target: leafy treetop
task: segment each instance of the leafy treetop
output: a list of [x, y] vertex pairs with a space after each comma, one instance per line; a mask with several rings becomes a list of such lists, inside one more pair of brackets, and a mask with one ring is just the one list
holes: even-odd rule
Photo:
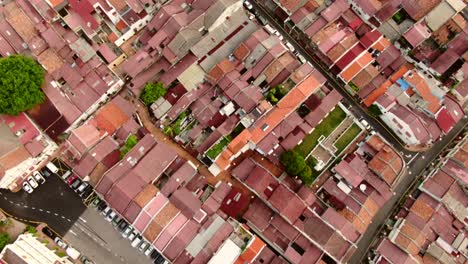
[[22, 112], [30, 109], [36, 105], [41, 103], [45, 100], [45, 96], [41, 89], [41, 87], [44, 82], [44, 72], [40, 65], [36, 63], [33, 59], [20, 55], [13, 55], [5, 58], [0, 58], [0, 113], [12, 115], [17, 115]]
[[160, 81], [157, 83], [148, 83], [144, 88], [140, 96], [140, 97], [145, 104], [149, 106], [161, 97], [165, 95], [167, 92], [167, 90]]
[[306, 163], [304, 158], [300, 154], [293, 150], [288, 150], [281, 155], [280, 160], [285, 167], [286, 172], [291, 175], [295, 176], [299, 176], [306, 185], [310, 185], [313, 181], [312, 170]]

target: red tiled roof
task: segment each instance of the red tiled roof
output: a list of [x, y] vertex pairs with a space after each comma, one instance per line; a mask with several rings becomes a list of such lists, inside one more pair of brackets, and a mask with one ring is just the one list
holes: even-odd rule
[[296, 221], [302, 213], [306, 207], [303, 201], [302, 201], [295, 195], [285, 187], [283, 185], [279, 185], [272, 194], [268, 200], [274, 208], [275, 208], [279, 211], [281, 215], [288, 219], [291, 224]]
[[446, 108], [442, 108], [444, 109], [440, 110], [436, 117], [437, 123], [440, 128], [445, 132], [443, 133], [447, 133], [452, 129], [456, 122], [448, 112]]

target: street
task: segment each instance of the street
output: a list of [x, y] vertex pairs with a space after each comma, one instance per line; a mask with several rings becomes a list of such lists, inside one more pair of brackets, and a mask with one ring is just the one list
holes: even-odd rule
[[376, 131], [382, 135], [386, 140], [392, 144], [405, 160], [407, 164], [407, 169], [400, 181], [394, 190], [395, 194], [379, 211], [370, 224], [360, 240], [357, 244], [358, 248], [349, 263], [361, 263], [374, 239], [378, 234], [380, 228], [390, 216], [396, 206], [402, 197], [428, 166], [458, 134], [463, 132], [468, 122], [466, 117], [459, 121], [453, 128], [449, 134], [444, 136], [440, 141], [435, 142], [433, 146], [428, 150], [423, 152], [417, 153], [407, 150], [400, 141], [388, 128], [373, 117], [348, 93], [342, 83], [329, 73], [328, 69], [324, 69], [314, 56], [301, 45], [288, 33], [283, 28], [270, 14], [263, 6], [256, 1], [251, 1], [255, 11], [262, 16], [292, 44], [300, 54], [304, 56], [323, 76], [327, 78], [328, 83], [343, 96], [346, 104], [350, 106], [350, 111], [358, 118], [364, 117]]
[[44, 222], [61, 236], [75, 248], [87, 256], [97, 264], [126, 263], [150, 263], [149, 259], [136, 249], [132, 248], [129, 241], [122, 238], [119, 232], [109, 223], [93, 208], [86, 208], [83, 204], [81, 198], [56, 175], [46, 178], [46, 183], [38, 187], [32, 194], [28, 194], [22, 190], [14, 194], [8, 190], [0, 190], [0, 206], [5, 212], [18, 218], [38, 222]]

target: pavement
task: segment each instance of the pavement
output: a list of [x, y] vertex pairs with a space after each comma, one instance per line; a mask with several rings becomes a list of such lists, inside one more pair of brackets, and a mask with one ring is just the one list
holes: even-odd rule
[[111, 264], [126, 263], [130, 264], [137, 263], [151, 263], [150, 259], [136, 249], [130, 246], [130, 241], [122, 237], [120, 233], [114, 228], [112, 224], [104, 220], [104, 217], [97, 211], [93, 208], [87, 208], [64, 236], [65, 240], [72, 244], [75, 248], [86, 255], [90, 259], [96, 263], [103, 264]]
[[46, 178], [46, 183], [38, 187], [32, 194], [28, 194], [22, 190], [15, 193], [2, 189], [0, 191], [0, 208], [8, 214], [23, 222], [32, 223], [44, 222], [75, 248], [87, 256], [96, 263], [103, 264], [130, 263], [152, 263], [146, 256], [130, 246], [130, 243], [122, 238], [119, 232], [92, 208], [85, 207], [80, 197], [70, 188], [56, 175]]
[[315, 55], [297, 42], [271, 15], [267, 9], [256, 1], [251, 1], [257, 14], [264, 17], [268, 22], [282, 34], [284, 38], [292, 44], [298, 52], [306, 58], [323, 76], [327, 78], [328, 84], [339, 92], [344, 98], [344, 103], [353, 114], [358, 118], [365, 118], [373, 128], [389, 142], [390, 142], [406, 161], [407, 165], [406, 169], [399, 182], [394, 189], [395, 194], [379, 211], [370, 224], [357, 245], [358, 247], [349, 263], [361, 263], [372, 243], [379, 233], [381, 228], [385, 222], [397, 208], [399, 202], [407, 191], [413, 187], [421, 175], [424, 175], [425, 170], [429, 169], [432, 163], [452, 140], [461, 133], [465, 132], [468, 121], [466, 117], [459, 121], [449, 134], [445, 136], [438, 141], [429, 149], [416, 152], [412, 149], [408, 149], [388, 128], [377, 119], [369, 114], [352, 95], [348, 93], [343, 83], [330, 74], [328, 70], [324, 68]]

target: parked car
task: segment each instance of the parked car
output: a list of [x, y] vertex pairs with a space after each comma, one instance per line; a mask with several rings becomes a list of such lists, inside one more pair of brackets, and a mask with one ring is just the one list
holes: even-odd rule
[[155, 259], [157, 259], [160, 255], [158, 251], [156, 250], [155, 250], [151, 252], [150, 257], [150, 258], [154, 260]]
[[36, 171], [34, 171], [33, 174], [34, 179], [40, 184], [44, 184], [46, 181], [45, 179], [40, 172]]
[[41, 169], [42, 176], [43, 174], [45, 177], [49, 177], [51, 176], [51, 172], [45, 167]]
[[111, 212], [107, 215], [106, 220], [106, 221], [111, 222], [114, 218], [115, 216], [116, 218], [116, 214], [115, 212], [111, 210]]
[[143, 241], [140, 245], [138, 249], [140, 252], [145, 252], [145, 251], [149, 246], [151, 244], [147, 243], [149, 242]]
[[89, 184], [87, 188], [85, 188], [85, 189], [79, 196], [83, 199], [85, 199], [89, 197], [89, 195], [91, 195], [93, 191], [93, 189]]
[[32, 188], [37, 188], [39, 185], [38, 184], [32, 176], [29, 176], [27, 179], [27, 180], [29, 184]]
[[128, 237], [129, 240], [132, 241], [133, 241], [138, 234], [135, 230], [134, 232], [131, 233]]
[[80, 179], [76, 178], [72, 183], [70, 186], [72, 189], [76, 191], [76, 190], [81, 184], [82, 183]]
[[62, 175], [61, 176], [64, 181], [67, 181], [68, 178], [72, 176], [72, 172], [69, 170], [67, 171]]
[[154, 248], [150, 245], [146, 250], [144, 253], [145, 256], [149, 257], [152, 252], [153, 252]]
[[138, 247], [141, 243], [142, 241], [142, 237], [140, 236], [138, 236], [132, 241], [131, 246], [134, 248]]
[[252, 5], [249, 1], [245, 0], [244, 3], [244, 4], [246, 7], [246, 8], [250, 10], [254, 8], [253, 7]]
[[160, 255], [157, 255], [159, 256], [155, 259], [154, 259], [153, 263], [156, 264], [164, 264], [166, 262], [165, 258]]
[[103, 210], [102, 213], [105, 217], [106, 216], [112, 211], [111, 208], [106, 206]]
[[82, 183], [75, 191], [78, 193], [82, 193], [89, 185], [90, 184], [86, 182], [82, 182]]
[[359, 120], [362, 125], [368, 130], [371, 130], [371, 127], [369, 123], [364, 119], [361, 119]]
[[117, 216], [113, 218], [111, 223], [113, 223], [111, 224], [115, 227], [117, 227], [121, 220], [124, 220], [119, 216]]
[[68, 178], [67, 181], [66, 181], [68, 185], [70, 185], [75, 182], [75, 180], [79, 179], [78, 178], [78, 175], [74, 174]]
[[31, 187], [27, 181], [24, 181], [22, 187], [25, 192], [29, 193], [29, 194], [33, 192], [33, 188]]
[[93, 208], [94, 207], [95, 208], [100, 206], [102, 202], [102, 200], [100, 198], [96, 197], [91, 204]]
[[118, 230], [121, 231], [127, 228], [129, 224], [123, 219], [122, 218], [118, 225]]
[[105, 209], [108, 208], [106, 203], [101, 201], [102, 202], [98, 205], [97, 210], [101, 212]]
[[46, 226], [46, 227], [43, 228], [42, 231], [44, 234], [52, 239], [54, 239], [58, 236]]
[[54, 240], [55, 243], [60, 247], [64, 249], [66, 249], [68, 246], [63, 240], [58, 237], [57, 236]]
[[82, 257], [81, 255], [80, 261], [84, 264], [94, 264], [94, 262], [93, 262], [87, 257], [83, 255]]
[[46, 165], [47, 169], [51, 172], [53, 173], [57, 173], [58, 172], [58, 168], [51, 162], [48, 162]]
[[132, 233], [133, 229], [131, 226], [127, 226], [123, 231], [122, 233], [122, 237], [127, 238], [128, 238], [131, 233]]

